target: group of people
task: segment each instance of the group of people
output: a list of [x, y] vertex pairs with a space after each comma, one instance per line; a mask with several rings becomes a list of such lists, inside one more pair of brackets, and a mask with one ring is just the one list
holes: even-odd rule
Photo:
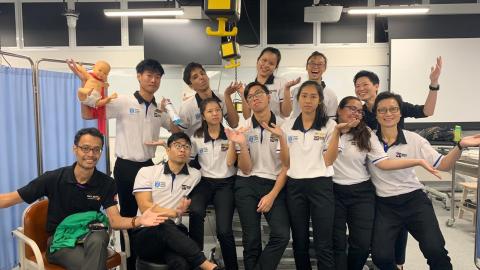
[[[204, 222], [207, 206], [212, 204], [215, 209], [216, 230], [226, 270], [239, 268], [232, 226], [234, 210], [238, 210], [242, 231], [244, 269], [276, 269], [291, 237], [296, 269], [311, 269], [310, 250], [310, 226], [313, 230], [313, 245], [318, 269], [362, 269], [370, 253], [376, 266], [383, 270], [392, 270], [403, 265], [408, 231], [420, 244], [420, 248], [432, 269], [453, 269], [432, 205], [415, 174], [413, 166], [421, 166], [438, 177], [438, 170], [447, 171], [460, 156], [463, 148], [480, 145], [480, 135], [465, 137], [446, 155], [439, 155], [425, 139], [414, 133], [403, 129], [403, 118], [408, 117], [427, 117], [433, 114], [438, 93], [442, 59], [438, 58], [431, 70], [429, 92], [424, 105], [413, 105], [403, 101], [399, 95], [389, 92], [378, 93], [379, 83], [378, 75], [369, 71], [359, 71], [354, 78], [355, 96], [347, 96], [338, 102], [336, 94], [321, 78], [327, 67], [327, 56], [315, 50], [305, 61], [309, 79], [298, 86], [300, 78], [290, 81], [274, 75], [282, 57], [278, 48], [266, 47], [257, 58], [257, 77], [246, 86], [237, 82], [230, 84], [223, 93], [217, 94], [212, 91], [207, 73], [201, 64], [191, 63], [184, 68], [183, 81], [197, 93], [183, 102], [179, 110], [181, 124], [175, 125], [166, 113], [164, 100], [157, 103], [154, 95], [165, 72], [159, 62], [151, 59], [142, 60], [136, 67], [139, 90], [131, 95], [120, 95], [106, 106], [106, 117], [116, 119], [116, 128], [114, 180], [94, 168], [103, 149], [103, 135], [95, 128], [82, 129], [76, 134], [73, 149], [77, 159], [73, 165], [46, 173], [15, 192], [0, 194], [0, 207], [8, 207], [23, 201], [30, 203], [43, 196], [50, 200], [46, 230], [51, 234], [48, 246], [54, 242], [55, 229], [69, 215], [104, 208], [112, 229], [127, 228], [132, 242], [128, 268], [135, 269], [135, 259], [166, 263], [172, 269], [221, 269], [204, 256]], [[107, 232], [92, 230], [81, 244], [47, 253], [48, 261], [71, 269], [105, 269]], [[231, 95], [237, 92], [242, 96], [244, 125], [239, 126], [239, 116], [234, 107]], [[157, 145], [165, 147], [168, 161], [155, 165], [152, 161]], [[262, 245], [261, 215], [266, 219], [269, 229], [268, 243]], [[89, 119], [97, 118], [96, 111], [82, 104], [82, 117]], [[166, 142], [159, 138], [160, 126], [173, 133]], [[189, 214], [189, 229], [182, 224], [182, 217]]]

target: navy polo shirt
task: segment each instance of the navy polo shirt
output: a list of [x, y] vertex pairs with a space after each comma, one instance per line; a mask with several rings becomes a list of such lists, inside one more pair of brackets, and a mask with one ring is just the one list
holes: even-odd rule
[[29, 204], [46, 195], [49, 200], [46, 229], [49, 234], [53, 234], [57, 226], [69, 215], [81, 212], [92, 211], [100, 211], [101, 207], [106, 209], [117, 204], [116, 195], [116, 186], [114, 180], [105, 174], [95, 169], [93, 174], [87, 183], [82, 185], [77, 182], [74, 173], [74, 169], [76, 162], [72, 165], [47, 172], [35, 179], [25, 186], [17, 190], [22, 199]]

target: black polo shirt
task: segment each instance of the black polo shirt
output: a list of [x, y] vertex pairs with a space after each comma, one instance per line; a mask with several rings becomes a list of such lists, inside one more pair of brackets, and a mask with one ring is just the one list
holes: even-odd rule
[[[399, 128], [403, 129], [404, 127], [404, 118], [423, 118], [428, 117], [423, 113], [424, 105], [414, 105], [410, 103], [404, 101], [401, 107], [401, 116], [399, 124], [398, 123]], [[367, 126], [371, 128], [372, 130], [376, 130], [378, 126], [378, 122], [377, 120], [374, 112], [370, 112], [367, 107], [364, 103], [363, 108], [365, 114], [363, 118], [363, 119]]]
[[100, 211], [101, 207], [106, 209], [117, 204], [116, 195], [116, 186], [114, 180], [105, 174], [95, 169], [94, 173], [87, 183], [82, 185], [77, 182], [74, 173], [74, 169], [76, 162], [71, 166], [65, 167], [52, 171], [47, 172], [35, 179], [25, 186], [17, 190], [21, 198], [29, 204], [44, 196], [48, 197], [49, 201], [46, 230], [49, 234], [53, 234], [57, 226], [69, 215], [81, 212], [90, 211]]

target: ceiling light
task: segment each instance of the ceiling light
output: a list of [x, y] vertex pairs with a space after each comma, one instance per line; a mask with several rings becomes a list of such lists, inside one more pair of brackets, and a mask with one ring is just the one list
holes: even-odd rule
[[149, 17], [168, 16], [172, 16], [183, 15], [184, 13], [183, 9], [179, 8], [162, 8], [158, 9], [105, 9], [104, 14], [109, 17], [119, 17], [123, 16], [132, 17]]
[[372, 15], [370, 14], [383, 16], [400, 15], [418, 15], [425, 14], [429, 12], [429, 8], [424, 7], [406, 6], [378, 6], [380, 7], [362, 8], [349, 8], [347, 11], [348, 14], [355, 15]]

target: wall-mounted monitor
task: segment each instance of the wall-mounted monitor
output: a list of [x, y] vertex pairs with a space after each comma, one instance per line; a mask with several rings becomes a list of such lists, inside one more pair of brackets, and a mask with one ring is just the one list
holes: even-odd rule
[[216, 23], [206, 20], [162, 19], [143, 19], [144, 48], [144, 57], [158, 60], [162, 64], [181, 65], [185, 65], [191, 62], [197, 62], [204, 65], [220, 65], [222, 60], [219, 51], [220, 41], [220, 37], [215, 37], [207, 36], [205, 30], [208, 25], [213, 29], [217, 29]]

